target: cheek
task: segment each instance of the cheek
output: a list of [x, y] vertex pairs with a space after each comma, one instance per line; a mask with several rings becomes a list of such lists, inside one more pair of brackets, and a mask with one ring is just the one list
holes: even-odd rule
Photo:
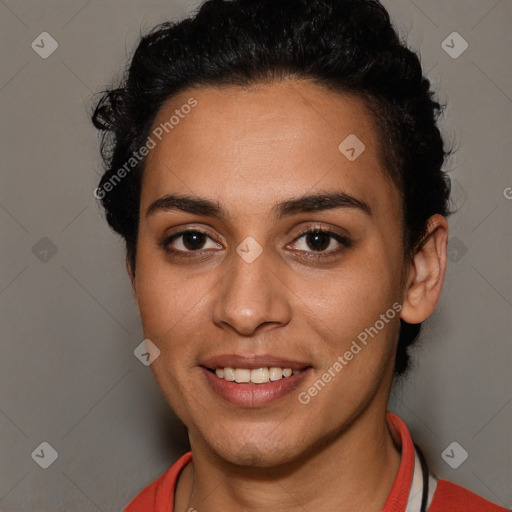
[[319, 357], [320, 368], [317, 373], [317, 378], [324, 376], [329, 382], [330, 391], [322, 392], [324, 399], [318, 401], [317, 406], [335, 407], [340, 401], [356, 405], [375, 392], [384, 375], [392, 369], [396, 340], [399, 326], [400, 290], [400, 261], [397, 249], [390, 251], [375, 248], [376, 244], [366, 250], [359, 252], [355, 258], [338, 270], [310, 282], [298, 279], [295, 284], [297, 296], [301, 297], [299, 316], [307, 316], [309, 328], [314, 331], [313, 339], [317, 339], [315, 352]]
[[208, 295], [214, 285], [213, 278], [206, 273], [204, 279], [189, 280], [180, 270], [173, 270], [163, 257], [155, 254], [149, 255], [141, 251], [141, 256], [138, 262], [136, 278], [137, 299], [145, 336], [168, 345], [170, 339], [176, 340], [172, 347], [179, 350], [179, 343], [185, 343], [188, 338], [187, 333], [194, 330], [197, 325], [198, 317], [205, 318], [205, 306], [208, 301]]
[[190, 420], [189, 411], [198, 405], [188, 398], [191, 393], [185, 393], [185, 389], [193, 389], [196, 369], [195, 360], [197, 347], [190, 341], [198, 338], [198, 334], [208, 314], [205, 308], [207, 304], [208, 292], [213, 287], [203, 280], [195, 280], [193, 284], [178, 271], [171, 271], [171, 267], [154, 254], [150, 256], [144, 255], [138, 260], [137, 275], [137, 298], [145, 337], [151, 340], [160, 350], [159, 356], [151, 365], [151, 371], [164, 396], [179, 417], [186, 422]]
[[392, 371], [396, 341], [399, 325], [399, 314], [393, 306], [400, 307], [398, 302], [394, 301], [395, 289], [386, 278], [381, 281], [371, 281], [371, 277], [365, 272], [365, 278], [372, 285], [366, 286], [359, 275], [350, 278], [346, 274], [343, 279], [326, 281], [321, 300], [313, 295], [305, 302], [302, 313], [309, 316], [309, 328], [315, 332], [312, 338], [317, 340], [315, 353], [318, 357], [315, 379], [309, 388], [301, 389], [299, 398], [303, 404], [308, 400], [312, 418], [318, 418], [318, 427], [322, 422], [333, 427], [346, 415], [360, 409], [378, 392], [380, 387]]
[[326, 339], [337, 339], [341, 342], [349, 337], [354, 336], [377, 321], [380, 315], [386, 312], [400, 296], [399, 283], [400, 270], [396, 266], [396, 259], [394, 264], [371, 254], [367, 258], [357, 255], [357, 262], [347, 265], [340, 269], [321, 276], [297, 279], [293, 287], [297, 296], [301, 299], [297, 304], [303, 304], [303, 313], [308, 316], [310, 322], [317, 326], [325, 335]]

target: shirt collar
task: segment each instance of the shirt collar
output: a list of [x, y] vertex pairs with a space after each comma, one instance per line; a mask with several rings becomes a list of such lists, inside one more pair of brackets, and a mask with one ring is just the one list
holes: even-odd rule
[[[385, 504], [381, 512], [408, 512], [417, 498], [418, 490], [422, 491], [422, 480], [421, 469], [415, 471], [415, 463], [419, 464], [412, 439], [405, 423], [397, 416], [387, 410], [386, 415], [386, 422], [396, 445], [401, 449], [401, 460], [399, 469], [393, 485]], [[179, 459], [166, 474], [165, 482], [157, 488], [155, 499], [156, 512], [168, 512], [173, 510], [173, 503], [169, 509], [168, 500], [170, 496], [174, 497], [177, 480], [181, 471], [192, 459], [192, 453], [188, 452]], [[430, 475], [430, 481], [435, 485], [436, 480]], [[429, 496], [431, 499], [434, 489], [430, 488]], [[415, 484], [413, 486], [413, 475]], [[417, 486], [420, 481], [420, 487]]]
[[386, 413], [386, 421], [391, 434], [396, 445], [400, 447], [401, 451], [401, 460], [399, 470], [385, 504], [382, 512], [400, 512], [405, 511], [409, 497], [414, 470], [415, 458], [415, 452], [413, 442], [409, 432], [404, 422], [399, 417], [388, 411]]

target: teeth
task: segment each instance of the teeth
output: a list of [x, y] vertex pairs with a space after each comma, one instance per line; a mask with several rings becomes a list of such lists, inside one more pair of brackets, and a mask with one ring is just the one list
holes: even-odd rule
[[235, 369], [234, 373], [235, 375], [235, 381], [238, 383], [250, 382], [251, 378], [251, 370], [247, 369]]
[[262, 368], [258, 369], [252, 369], [251, 372], [250, 378], [251, 382], [256, 383], [264, 383], [269, 382], [269, 370], [266, 368]]
[[269, 370], [269, 377], [271, 381], [273, 381], [280, 380], [283, 376], [283, 369], [278, 367], [271, 367]]
[[234, 369], [226, 367], [223, 371], [225, 380], [230, 381], [235, 381], [235, 373]]
[[218, 368], [214, 370], [217, 377], [222, 378], [228, 381], [240, 383], [247, 383], [249, 382], [258, 384], [267, 383], [270, 381], [276, 381], [300, 373], [300, 370], [293, 370], [290, 368], [282, 368], [276, 367], [252, 369], [231, 368], [228, 367], [224, 368]]

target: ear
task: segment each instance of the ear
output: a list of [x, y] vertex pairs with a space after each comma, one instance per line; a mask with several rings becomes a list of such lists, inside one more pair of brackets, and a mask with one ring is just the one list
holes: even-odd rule
[[428, 219], [428, 231], [424, 239], [414, 256], [413, 260], [409, 265], [408, 273], [404, 293], [403, 308], [401, 312], [401, 318], [408, 323], [415, 324], [423, 322], [432, 314], [439, 299], [444, 281], [447, 262], [448, 223], [445, 217], [437, 214]]
[[129, 256], [126, 256], [125, 261], [126, 269], [129, 276], [132, 288], [132, 292], [135, 299], [136, 301], [137, 299], [136, 292], [135, 275], [134, 270], [128, 257]]

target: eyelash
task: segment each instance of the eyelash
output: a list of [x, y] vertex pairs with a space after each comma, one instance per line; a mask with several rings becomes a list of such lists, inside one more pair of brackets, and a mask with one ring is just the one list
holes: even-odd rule
[[302, 253], [302, 257], [310, 259], [332, 257], [346, 249], [351, 247], [352, 243], [349, 238], [319, 226], [308, 226], [293, 240], [292, 244], [297, 243], [297, 241], [309, 234], [322, 234], [327, 235], [332, 239], [339, 243], [340, 247], [326, 251], [297, 251]]
[[159, 245], [163, 248], [165, 252], [173, 256], [184, 258], [197, 258], [200, 254], [204, 255], [204, 251], [199, 250], [195, 251], [185, 251], [173, 249], [169, 246], [173, 241], [189, 233], [199, 233], [208, 237], [213, 240], [209, 233], [200, 229], [194, 228], [196, 229], [190, 229], [184, 230], [164, 238]]
[[[329, 236], [343, 246], [334, 250], [324, 251], [297, 251], [308, 255], [303, 257], [310, 259], [330, 257], [347, 248], [351, 247], [352, 243], [348, 238], [331, 231], [325, 229], [321, 227], [308, 227], [303, 231], [293, 240], [292, 244], [309, 234], [324, 234]], [[164, 238], [159, 244], [165, 252], [173, 256], [184, 258], [198, 258], [199, 255], [204, 255], [205, 251], [200, 250], [192, 251], [185, 251], [173, 249], [169, 246], [172, 242], [189, 233], [199, 233], [206, 236], [217, 243], [207, 232], [197, 228], [184, 230]]]

